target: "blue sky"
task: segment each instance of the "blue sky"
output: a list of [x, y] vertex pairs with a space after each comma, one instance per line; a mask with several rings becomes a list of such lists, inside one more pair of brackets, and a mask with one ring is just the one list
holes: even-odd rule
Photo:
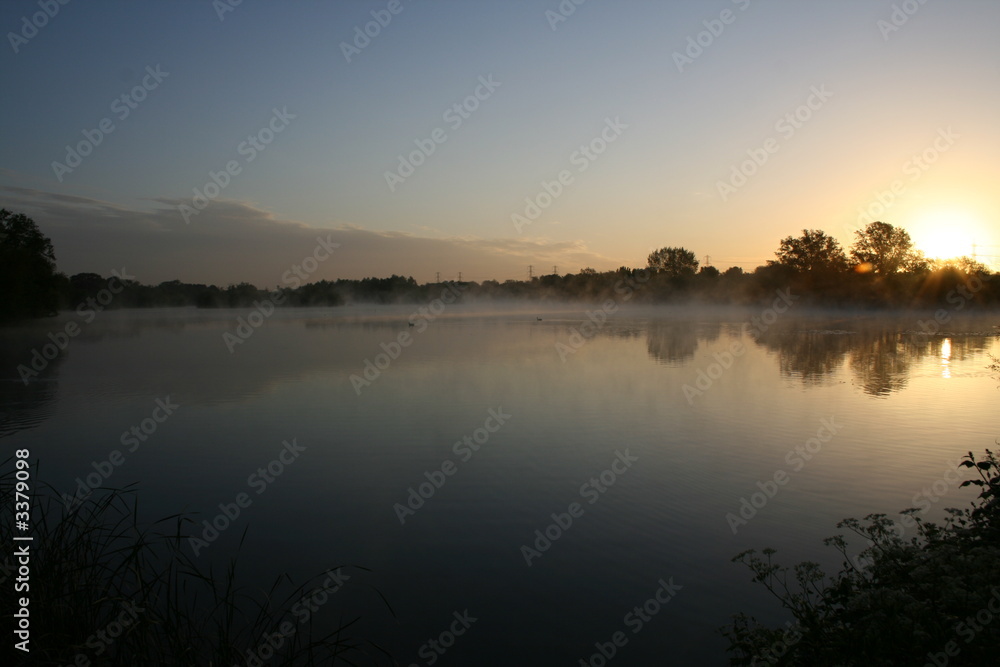
[[[391, 15], [388, 1], [268, 2], [245, 0], [220, 17], [213, 1], [68, 2], [26, 41], [12, 38], [40, 9], [39, 1], [3, 3], [3, 81], [24, 103], [4, 105], [0, 157], [0, 206], [30, 213], [55, 243], [60, 270], [102, 272], [125, 265], [144, 282], [168, 280], [273, 284], [293, 260], [310, 254], [320, 233], [342, 244], [316, 278], [403, 274], [418, 278], [526, 278], [528, 265], [563, 272], [642, 265], [650, 249], [682, 245], [718, 266], [752, 268], [772, 257], [780, 239], [806, 227], [824, 229], [848, 245], [857, 223], [878, 218], [905, 227], [926, 252], [971, 254], [973, 241], [981, 258], [1000, 255], [1000, 198], [995, 187], [1000, 73], [1000, 4], [993, 2], [747, 2], [585, 2], [552, 28], [560, 3], [402, 0]], [[232, 160], [240, 169], [214, 199], [187, 223], [178, 209]], [[107, 117], [115, 127], [61, 182], [52, 167]], [[446, 138], [392, 191], [384, 176], [437, 130]], [[569, 182], [529, 226], [511, 222], [565, 169]], [[113, 102], [148, 78], [147, 66], [168, 73], [124, 119]], [[293, 117], [250, 162], [243, 142], [268, 126], [276, 109]], [[348, 63], [343, 51], [374, 13], [392, 18]], [[499, 84], [456, 126], [444, 113], [476, 92], [482, 78]], [[620, 129], [601, 154], [581, 161], [579, 147], [599, 140], [610, 119]], [[743, 183], [732, 171], [769, 145], [773, 150]], [[699, 35], [704, 47], [680, 72], [676, 60]], [[805, 120], [776, 125], [796, 109]]]

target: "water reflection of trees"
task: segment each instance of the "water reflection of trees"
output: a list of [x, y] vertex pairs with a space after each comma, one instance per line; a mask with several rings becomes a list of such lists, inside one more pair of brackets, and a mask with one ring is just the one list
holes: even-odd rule
[[759, 342], [768, 349], [777, 352], [780, 372], [783, 376], [799, 379], [805, 384], [820, 384], [842, 365], [851, 347], [850, 335], [836, 333], [830, 334], [814, 332], [786, 332], [762, 338]]
[[820, 384], [828, 380], [834, 372], [846, 364], [858, 385], [866, 393], [873, 396], [886, 396], [905, 387], [915, 365], [929, 357], [937, 357], [949, 361], [962, 361], [986, 350], [991, 340], [990, 335], [956, 334], [948, 337], [926, 335], [890, 326], [876, 327], [870, 326], [851, 331], [785, 331], [763, 336], [757, 343], [777, 353], [780, 372], [783, 376], [796, 379], [807, 385]]
[[850, 354], [850, 366], [857, 382], [864, 392], [874, 396], [884, 396], [901, 389], [906, 385], [913, 363], [931, 354], [931, 342], [924, 337], [919, 337], [892, 331], [882, 331], [875, 333], [866, 333], [858, 335]]
[[685, 362], [693, 357], [701, 340], [710, 343], [720, 338], [721, 326], [720, 322], [672, 322], [652, 321], [647, 331], [647, 350], [652, 357], [660, 361], [673, 364]]

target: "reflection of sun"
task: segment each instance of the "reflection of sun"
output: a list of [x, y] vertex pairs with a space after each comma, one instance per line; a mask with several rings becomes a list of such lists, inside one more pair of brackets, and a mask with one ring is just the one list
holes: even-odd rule
[[951, 341], [949, 337], [942, 340], [940, 356], [941, 356], [942, 377], [947, 379], [951, 377], [950, 367], [951, 355]]

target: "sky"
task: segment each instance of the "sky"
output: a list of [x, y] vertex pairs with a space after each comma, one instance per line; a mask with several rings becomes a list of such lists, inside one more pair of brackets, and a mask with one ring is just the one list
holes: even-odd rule
[[123, 271], [148, 285], [174, 279], [223, 285], [245, 281], [270, 287], [305, 257], [323, 257], [309, 280], [410, 274], [418, 281], [524, 279], [533, 275], [644, 266], [651, 250], [682, 245], [715, 267], [751, 269], [772, 259], [782, 237], [821, 228], [849, 247], [860, 225], [879, 219], [904, 228], [929, 256], [973, 255], [1000, 271], [1000, 201], [996, 157], [1000, 152], [1000, 3], [991, 0], [817, 1], [719, 0], [690, 2], [356, 0], [285, 2], [250, 0], [101, 1], [5, 0], [0, 7], [2, 83], [8, 94], [0, 110], [0, 207], [29, 214], [52, 240], [63, 273]]

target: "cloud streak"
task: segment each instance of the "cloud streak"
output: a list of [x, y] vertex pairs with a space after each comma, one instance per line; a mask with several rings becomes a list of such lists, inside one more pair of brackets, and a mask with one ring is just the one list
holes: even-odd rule
[[456, 279], [460, 271], [464, 280], [526, 278], [528, 264], [534, 264], [536, 276], [557, 264], [562, 272], [574, 272], [588, 266], [601, 270], [615, 268], [624, 262], [590, 251], [582, 241], [555, 242], [541, 238], [426, 237], [399, 231], [374, 231], [351, 225], [318, 227], [279, 218], [276, 214], [246, 202], [218, 199], [187, 225], [176, 208], [185, 201], [173, 198], [154, 198], [147, 210], [106, 201], [22, 187], [0, 186], [4, 207], [33, 217], [55, 246], [59, 270], [70, 275], [81, 272], [107, 273], [124, 265], [144, 283], [153, 284], [168, 280], [224, 285], [245, 280], [265, 288], [279, 283], [281, 274], [311, 252], [319, 236], [341, 246], [336, 258], [317, 271], [314, 280], [410, 274], [420, 282], [433, 280], [437, 271], [443, 279]]

